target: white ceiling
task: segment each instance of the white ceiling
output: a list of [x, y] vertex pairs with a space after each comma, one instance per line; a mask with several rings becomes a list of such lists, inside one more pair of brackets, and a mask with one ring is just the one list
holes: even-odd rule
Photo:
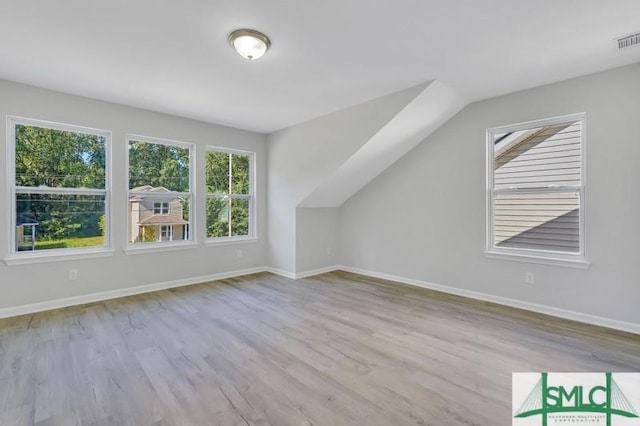
[[[636, 0], [257, 0], [57, 0], [0, 0], [0, 78], [148, 109], [267, 133], [436, 78], [472, 101], [640, 61], [640, 47], [619, 53], [614, 47], [613, 38], [640, 30], [640, 1]], [[260, 61], [248, 62], [236, 54], [226, 42], [229, 31], [246, 26], [265, 32], [272, 39], [272, 48]]]

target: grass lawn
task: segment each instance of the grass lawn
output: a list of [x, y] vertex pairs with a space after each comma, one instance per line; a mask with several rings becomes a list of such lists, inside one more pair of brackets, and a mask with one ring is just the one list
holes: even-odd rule
[[67, 248], [90, 247], [96, 247], [103, 246], [105, 242], [105, 236], [96, 236], [94, 237], [82, 237], [43, 241], [36, 241], [35, 248], [37, 250], [50, 249]]

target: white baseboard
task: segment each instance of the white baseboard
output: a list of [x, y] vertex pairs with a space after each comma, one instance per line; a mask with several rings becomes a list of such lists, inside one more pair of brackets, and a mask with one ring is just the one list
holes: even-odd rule
[[191, 285], [257, 273], [267, 271], [266, 267], [253, 268], [220, 273], [205, 276], [193, 277], [170, 281], [108, 291], [41, 302], [13, 307], [5, 308], [0, 308], [0, 319], [10, 317], [28, 314], [95, 302], [167, 289]]
[[335, 265], [322, 268], [296, 273], [295, 276], [296, 279], [300, 279], [310, 277], [316, 275], [322, 274], [335, 271], [340, 269], [340, 266]]
[[292, 279], [300, 279], [309, 277], [338, 270], [341, 268], [337, 265], [333, 265], [327, 267], [296, 273], [276, 268], [271, 267], [267, 267], [263, 270], [271, 273], [281, 276]]
[[636, 334], [640, 335], [640, 324], [621, 321], [554, 307], [498, 296], [428, 282], [347, 266], [341, 265], [335, 269], [367, 276], [401, 283], [446, 293], [507, 306], [580, 322], [609, 328]]
[[276, 268], [270, 267], [266, 267], [265, 266], [264, 271], [269, 272], [273, 274], [292, 279], [296, 279], [296, 274], [292, 272]]

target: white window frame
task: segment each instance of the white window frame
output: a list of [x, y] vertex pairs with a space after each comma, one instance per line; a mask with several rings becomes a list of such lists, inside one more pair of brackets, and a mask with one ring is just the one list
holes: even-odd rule
[[195, 144], [163, 138], [153, 137], [134, 134], [126, 134], [125, 154], [126, 197], [127, 213], [126, 221], [127, 235], [127, 244], [125, 250], [125, 254], [135, 254], [178, 250], [196, 248], [198, 245], [192, 233], [188, 232], [187, 239], [183, 240], [164, 241], [141, 243], [131, 243], [128, 236], [130, 232], [129, 226], [128, 205], [131, 196], [136, 195], [144, 196], [149, 194], [149, 192], [141, 191], [131, 191], [129, 187], [129, 146], [130, 142], [144, 142], [163, 145], [180, 147], [189, 149], [189, 192], [184, 192], [172, 191], [165, 193], [152, 193], [154, 197], [163, 197], [167, 198], [167, 202], [176, 197], [185, 198], [189, 200], [189, 219], [186, 228], [193, 229], [196, 224], [196, 202], [197, 196], [195, 182], [196, 171], [195, 152]]
[[[8, 251], [9, 255], [4, 260], [8, 266], [16, 265], [108, 256], [113, 255], [111, 235], [111, 145], [112, 135], [111, 131], [83, 126], [67, 124], [37, 119], [15, 116], [7, 116], [7, 156], [7, 165], [6, 169], [8, 186], [9, 187], [7, 204], [10, 210], [8, 235], [10, 236]], [[105, 189], [78, 188], [19, 187], [16, 185], [15, 174], [16, 149], [15, 138], [15, 129], [17, 125], [31, 126], [94, 135], [105, 138]], [[105, 210], [105, 242], [103, 246], [85, 248], [55, 249], [32, 251], [17, 251], [16, 242], [16, 198], [18, 193], [73, 195], [104, 196]]]
[[[586, 113], [577, 113], [546, 119], [537, 120], [487, 129], [486, 134], [486, 240], [485, 256], [491, 258], [520, 261], [558, 266], [564, 266], [585, 269], [591, 264], [586, 255], [586, 134]], [[581, 185], [577, 187], [573, 186], [557, 187], [542, 189], [494, 189], [494, 144], [496, 135], [575, 121], [581, 121]], [[530, 193], [539, 192], [545, 193], [560, 192], [566, 192], [570, 190], [580, 193], [579, 218], [579, 241], [580, 251], [574, 254], [566, 252], [535, 249], [496, 247], [494, 243], [494, 196], [498, 194]]]
[[[221, 245], [239, 242], [253, 242], [257, 241], [256, 216], [257, 218], [256, 187], [256, 153], [251, 151], [241, 150], [207, 145], [205, 151], [205, 164], [206, 162], [206, 154], [210, 152], [220, 152], [228, 154], [235, 154], [249, 157], [249, 194], [235, 194], [235, 195], [215, 193], [210, 193], [205, 188], [205, 211], [206, 209], [206, 200], [213, 198], [226, 197], [240, 199], [249, 199], [249, 235], [245, 235], [218, 237], [207, 237], [206, 242], [207, 246], [216, 245]], [[206, 228], [208, 224], [205, 223], [205, 236], [206, 234]], [[205, 221], [207, 220], [205, 213]]]

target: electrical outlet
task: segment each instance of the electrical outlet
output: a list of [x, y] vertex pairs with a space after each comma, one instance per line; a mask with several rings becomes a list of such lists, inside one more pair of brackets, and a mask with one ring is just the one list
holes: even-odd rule
[[525, 272], [525, 283], [528, 284], [534, 284], [534, 273], [532, 272]]
[[238, 258], [242, 258], [243, 256], [243, 251], [242, 249], [238, 249], [237, 252], [237, 256]]
[[76, 269], [70, 269], [68, 272], [68, 278], [70, 281], [74, 281], [78, 279], [78, 270]]

